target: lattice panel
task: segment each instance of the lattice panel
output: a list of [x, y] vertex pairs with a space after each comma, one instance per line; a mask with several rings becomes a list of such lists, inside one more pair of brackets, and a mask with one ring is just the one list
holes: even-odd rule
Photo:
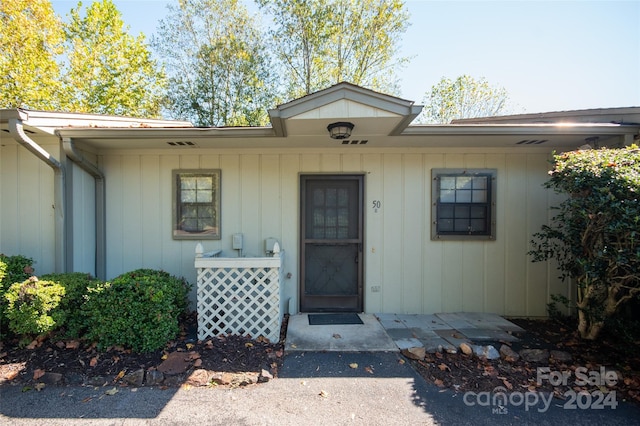
[[281, 323], [280, 306], [280, 286], [281, 276], [279, 267], [227, 267], [197, 268], [197, 287], [198, 336], [200, 340], [224, 334], [249, 335], [253, 338], [264, 336], [274, 343], [279, 340]]

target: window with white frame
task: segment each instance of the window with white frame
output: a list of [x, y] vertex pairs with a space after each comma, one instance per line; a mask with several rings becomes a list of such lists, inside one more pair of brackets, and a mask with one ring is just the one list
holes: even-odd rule
[[173, 239], [221, 239], [220, 224], [220, 170], [174, 170], [172, 174], [173, 182]]
[[481, 239], [486, 240], [495, 239], [495, 217], [496, 169], [432, 169], [432, 239]]

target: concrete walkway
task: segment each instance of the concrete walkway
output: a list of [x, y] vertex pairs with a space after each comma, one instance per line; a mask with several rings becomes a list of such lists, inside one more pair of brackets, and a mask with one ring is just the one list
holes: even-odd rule
[[496, 314], [474, 313], [440, 313], [431, 315], [373, 314], [359, 314], [363, 325], [309, 325], [308, 314], [299, 314], [290, 316], [288, 325], [285, 351], [340, 351], [344, 352], [373, 351], [396, 351], [412, 347], [425, 347], [427, 352], [446, 351], [454, 353], [462, 342], [475, 343], [486, 341], [515, 341], [519, 340], [511, 333], [524, 333], [523, 329]]

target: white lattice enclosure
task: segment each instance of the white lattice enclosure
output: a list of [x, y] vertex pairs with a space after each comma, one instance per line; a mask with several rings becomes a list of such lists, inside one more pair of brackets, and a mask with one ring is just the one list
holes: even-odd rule
[[279, 340], [282, 316], [280, 310], [282, 271], [284, 252], [274, 251], [274, 257], [244, 258], [232, 258], [200, 257], [203, 251], [196, 249], [195, 266], [197, 270], [197, 293], [198, 339], [203, 340], [209, 337], [228, 334], [249, 335], [254, 338], [264, 336], [274, 343]]

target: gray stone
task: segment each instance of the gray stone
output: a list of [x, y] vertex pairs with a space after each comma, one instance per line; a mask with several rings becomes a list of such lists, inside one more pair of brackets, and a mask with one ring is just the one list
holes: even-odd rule
[[125, 375], [122, 380], [127, 383], [131, 385], [139, 387], [140, 386], [142, 386], [144, 379], [144, 371], [143, 369], [139, 369]]
[[570, 362], [572, 361], [572, 357], [570, 353], [563, 351], [556, 350], [552, 350], [551, 352], [550, 350], [550, 357], [554, 360], [560, 362]]
[[548, 362], [549, 358], [549, 351], [545, 349], [524, 349], [519, 352], [520, 357], [525, 361], [535, 363], [541, 363]]
[[145, 384], [149, 386], [156, 386], [161, 384], [164, 380], [164, 375], [162, 372], [155, 370], [150, 370], [146, 372], [145, 380]]
[[499, 352], [500, 352], [501, 356], [505, 361], [510, 362], [516, 362], [520, 357], [520, 355], [510, 347], [507, 345], [503, 344], [500, 348]]
[[103, 386], [107, 383], [107, 379], [105, 377], [99, 376], [95, 376], [87, 378], [86, 384], [91, 386], [95, 386], [98, 387]]
[[496, 359], [500, 358], [500, 354], [492, 345], [484, 346], [476, 346], [474, 345], [472, 346], [474, 354], [479, 358], [482, 358], [490, 360]]
[[65, 374], [65, 380], [67, 384], [72, 385], [80, 385], [84, 384], [85, 380], [85, 378], [82, 374], [74, 373], [67, 373], [69, 374]]
[[400, 352], [408, 358], [416, 360], [422, 360], [424, 359], [426, 355], [426, 351], [424, 347], [414, 347], [410, 348], [404, 349]]
[[38, 380], [40, 382], [49, 385], [55, 385], [59, 384], [63, 376], [63, 375], [59, 373], [47, 372]]

